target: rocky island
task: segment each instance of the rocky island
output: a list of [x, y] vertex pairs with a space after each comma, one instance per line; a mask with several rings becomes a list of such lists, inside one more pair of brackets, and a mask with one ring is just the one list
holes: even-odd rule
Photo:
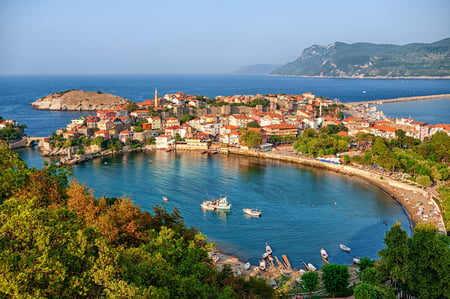
[[124, 98], [114, 95], [97, 91], [69, 90], [55, 93], [43, 97], [30, 104], [34, 109], [43, 110], [70, 111], [95, 111], [101, 109], [112, 109], [117, 106], [122, 105], [126, 105], [131, 101]]

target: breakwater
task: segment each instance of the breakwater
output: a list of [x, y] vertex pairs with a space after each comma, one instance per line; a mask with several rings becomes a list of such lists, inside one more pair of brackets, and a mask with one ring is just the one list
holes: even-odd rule
[[402, 102], [415, 101], [428, 100], [444, 98], [450, 98], [450, 94], [440, 94], [438, 95], [417, 96], [411, 97], [404, 97], [389, 99], [373, 100], [369, 101], [353, 102], [346, 103], [346, 105], [350, 105], [353, 106], [363, 104], [380, 104], [387, 103]]

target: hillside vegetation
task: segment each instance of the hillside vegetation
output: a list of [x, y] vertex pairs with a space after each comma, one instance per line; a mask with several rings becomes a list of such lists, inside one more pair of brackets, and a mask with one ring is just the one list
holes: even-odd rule
[[273, 298], [273, 289], [263, 280], [256, 278], [235, 277], [229, 266], [218, 272], [208, 255], [212, 246], [198, 230], [185, 226], [180, 214], [176, 208], [170, 213], [160, 206], [155, 206], [152, 213], [143, 211], [126, 198], [95, 198], [92, 191], [74, 181], [69, 181], [70, 169], [57, 167], [52, 164], [40, 170], [29, 168], [16, 154], [0, 142], [0, 298], [211, 298]]
[[274, 70], [271, 74], [276, 75], [285, 75], [331, 77], [353, 77], [357, 78], [376, 77], [386, 77], [390, 78], [409, 77], [445, 77], [450, 76], [450, 37], [443, 40], [428, 44], [418, 43], [403, 45], [360, 43], [349, 44], [341, 42], [337, 42], [328, 46], [323, 46], [315, 45], [304, 50], [299, 58]]

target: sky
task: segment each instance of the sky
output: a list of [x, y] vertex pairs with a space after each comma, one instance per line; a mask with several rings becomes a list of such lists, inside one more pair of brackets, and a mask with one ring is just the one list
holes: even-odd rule
[[188, 0], [73, 0], [0, 0], [0, 74], [167, 74], [230, 73], [244, 65], [259, 64], [284, 64], [296, 59], [304, 49], [313, 45], [326, 45], [338, 41], [349, 43], [365, 42], [401, 45], [416, 42], [428, 43], [450, 37], [450, 0], [321, 0], [317, 1], [289, 0]]

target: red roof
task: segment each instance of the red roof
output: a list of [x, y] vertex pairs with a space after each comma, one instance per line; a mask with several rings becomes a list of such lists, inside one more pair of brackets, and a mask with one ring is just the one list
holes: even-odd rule
[[336, 135], [344, 137], [344, 136], [348, 136], [348, 132], [346, 131], [341, 131], [336, 134]]
[[381, 131], [392, 132], [396, 132], [397, 130], [396, 128], [387, 126], [375, 125], [374, 128], [379, 130]]
[[262, 128], [269, 129], [298, 129], [297, 125], [294, 125], [286, 123], [279, 123], [281, 124], [276, 124], [265, 126]]

